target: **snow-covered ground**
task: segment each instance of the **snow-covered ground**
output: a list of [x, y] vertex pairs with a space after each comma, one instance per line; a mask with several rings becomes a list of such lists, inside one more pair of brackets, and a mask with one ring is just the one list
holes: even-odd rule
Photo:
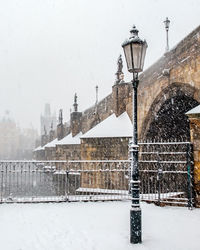
[[0, 205], [0, 249], [3, 250], [126, 250], [130, 249], [139, 250], [200, 250], [200, 209], [195, 209], [191, 211], [186, 208], [170, 207], [158, 207], [152, 204], [142, 203], [143, 229], [143, 243], [138, 245], [133, 245], [129, 243], [129, 218], [130, 202], [120, 202], [116, 202], [77, 203], [60, 203], [38, 204], [4, 204]]

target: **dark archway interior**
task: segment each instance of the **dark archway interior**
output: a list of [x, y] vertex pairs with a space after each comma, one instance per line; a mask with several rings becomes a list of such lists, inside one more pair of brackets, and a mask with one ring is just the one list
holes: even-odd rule
[[146, 136], [147, 139], [166, 140], [175, 140], [173, 139], [182, 140], [190, 140], [189, 121], [185, 113], [199, 104], [197, 101], [192, 98], [187, 96], [180, 92], [179, 95], [165, 101], [165, 102], [161, 107], [157, 114], [153, 114], [154, 118], [152, 123], [151, 124]]

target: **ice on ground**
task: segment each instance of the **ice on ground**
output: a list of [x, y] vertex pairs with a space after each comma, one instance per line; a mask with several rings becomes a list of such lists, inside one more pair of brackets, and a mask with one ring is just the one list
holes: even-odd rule
[[92, 202], [83, 203], [79, 202], [73, 203], [26, 204], [0, 204], [0, 217], [1, 225], [0, 229], [1, 247], [2, 250], [95, 250], [127, 250], [131, 249], [138, 250], [199, 250], [200, 233], [199, 229], [200, 221], [200, 209], [195, 209], [191, 211], [186, 208], [174, 207], [157, 207], [152, 204], [142, 203], [143, 244], [133, 245], [129, 243], [129, 220], [130, 202], [101, 202], [91, 203]]

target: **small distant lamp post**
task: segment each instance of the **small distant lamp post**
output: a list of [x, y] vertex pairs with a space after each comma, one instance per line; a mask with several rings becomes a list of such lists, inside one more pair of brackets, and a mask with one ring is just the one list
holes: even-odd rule
[[169, 50], [169, 43], [168, 34], [170, 21], [167, 16], [165, 21], [164, 21], [166, 32], [166, 52], [170, 51]]
[[130, 213], [130, 242], [136, 244], [142, 242], [141, 229], [141, 213], [139, 191], [139, 186], [140, 182], [139, 179], [138, 156], [138, 144], [137, 139], [138, 141], [137, 128], [137, 90], [139, 82], [138, 77], [138, 73], [143, 71], [144, 61], [146, 53], [147, 45], [146, 41], [141, 40], [138, 36], [138, 31], [134, 25], [131, 31], [131, 37], [125, 41], [122, 45], [127, 63], [127, 67], [129, 72], [133, 73], [133, 78], [132, 82], [133, 86], [133, 139], [130, 147], [131, 161], [131, 180], [130, 182], [132, 201]]

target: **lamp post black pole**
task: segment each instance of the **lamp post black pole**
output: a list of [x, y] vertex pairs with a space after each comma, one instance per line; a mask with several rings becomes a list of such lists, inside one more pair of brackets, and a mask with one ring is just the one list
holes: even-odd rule
[[132, 118], [133, 124], [133, 137], [132, 142], [130, 146], [131, 166], [131, 178], [130, 182], [131, 196], [132, 203], [131, 201], [130, 220], [130, 242], [136, 244], [142, 242], [141, 218], [140, 197], [139, 187], [140, 185], [139, 177], [138, 158], [138, 147], [137, 114], [137, 91], [139, 83], [138, 77], [138, 73], [143, 71], [144, 62], [147, 46], [148, 48], [146, 41], [141, 40], [138, 36], [138, 31], [134, 25], [133, 28], [130, 30], [131, 34], [130, 38], [125, 40], [122, 45], [124, 52], [127, 64], [127, 68], [129, 72], [133, 73], [133, 79], [132, 83], [133, 87], [133, 97], [132, 95], [133, 103], [133, 114]]
[[141, 221], [141, 217], [140, 198], [139, 185], [140, 183], [139, 178], [138, 157], [138, 150], [137, 119], [137, 91], [139, 82], [138, 77], [138, 73], [133, 73], [133, 82], [132, 80], [133, 88], [133, 98], [132, 96], [133, 102], [133, 138], [130, 149], [131, 157], [131, 181], [130, 181], [132, 204], [131, 202], [130, 219], [130, 242], [135, 244], [140, 243], [142, 242]]

